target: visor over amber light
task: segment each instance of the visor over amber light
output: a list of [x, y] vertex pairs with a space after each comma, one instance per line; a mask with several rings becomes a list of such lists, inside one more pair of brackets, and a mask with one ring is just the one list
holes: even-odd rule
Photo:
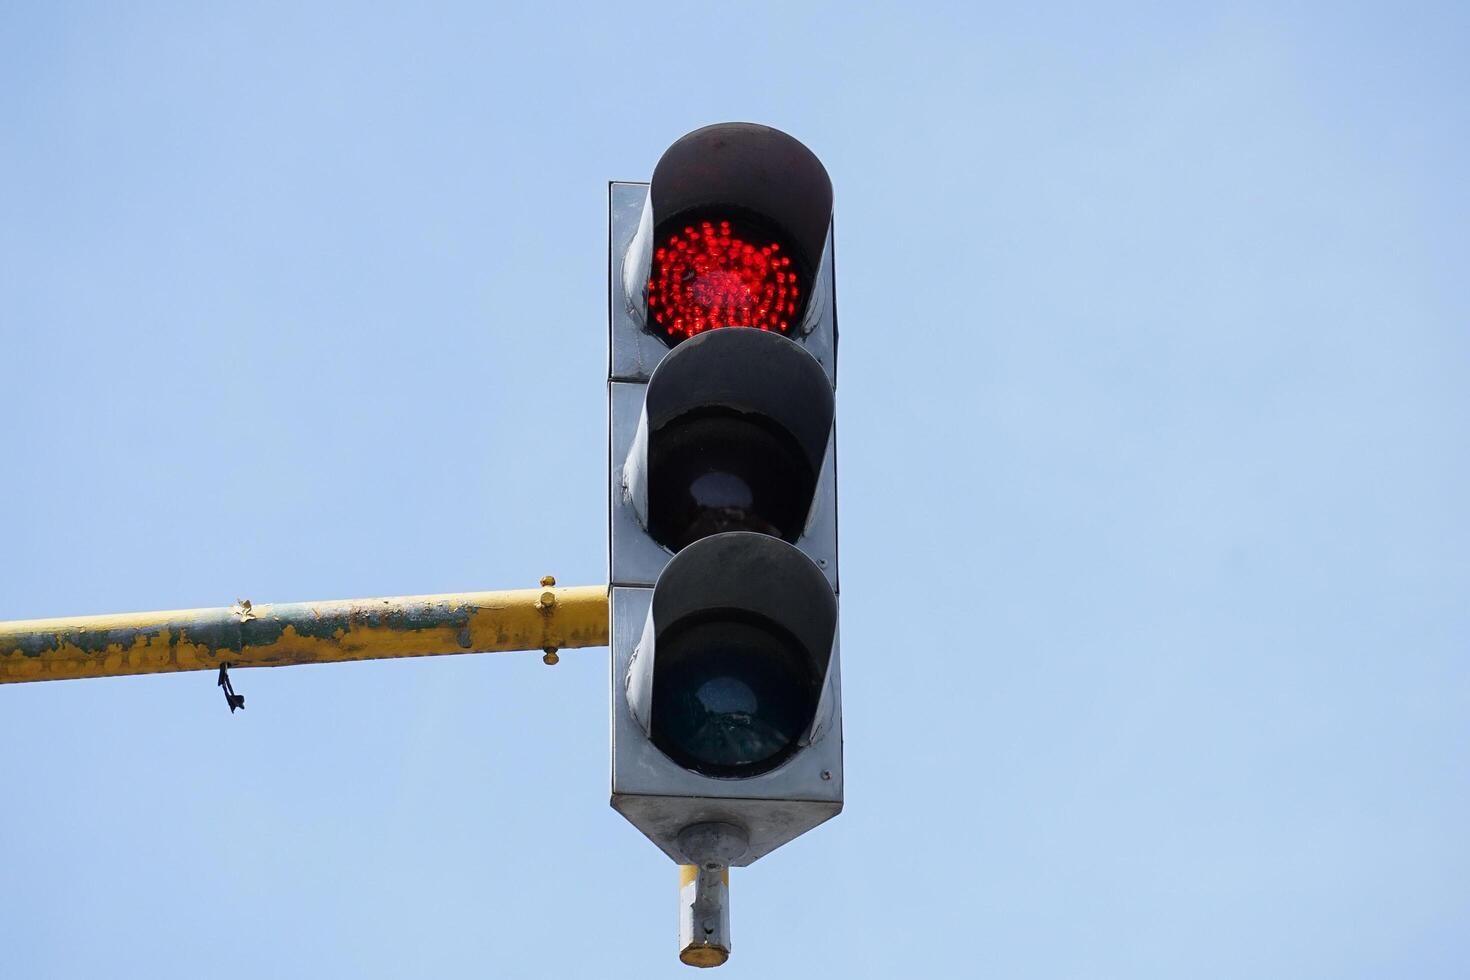
[[623, 468], [624, 482], [640, 524], [661, 547], [676, 553], [703, 537], [730, 531], [753, 531], [797, 543], [807, 526], [832, 431], [835, 401], [832, 387], [820, 364], [793, 341], [768, 330], [706, 330], [678, 344], [663, 359], [650, 378], [637, 431]]

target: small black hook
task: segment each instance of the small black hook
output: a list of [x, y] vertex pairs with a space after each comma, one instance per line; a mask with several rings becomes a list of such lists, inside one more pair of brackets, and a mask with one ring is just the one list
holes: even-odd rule
[[228, 662], [222, 662], [219, 669], [217, 685], [224, 689], [226, 700], [232, 714], [235, 710], [244, 708], [244, 696], [235, 693], [227, 672], [229, 666]]

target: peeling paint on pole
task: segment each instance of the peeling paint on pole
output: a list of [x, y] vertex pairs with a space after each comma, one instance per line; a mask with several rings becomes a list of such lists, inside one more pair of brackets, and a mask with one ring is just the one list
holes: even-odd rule
[[[577, 648], [606, 645], [608, 632], [607, 591], [603, 585], [286, 604], [256, 605], [241, 599], [233, 607], [9, 622], [0, 622], [0, 683], [214, 669], [223, 661], [235, 668], [467, 653]], [[554, 594], [554, 602], [543, 600], [548, 590]]]

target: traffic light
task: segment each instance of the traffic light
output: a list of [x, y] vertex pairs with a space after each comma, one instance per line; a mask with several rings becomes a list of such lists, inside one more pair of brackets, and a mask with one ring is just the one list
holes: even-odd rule
[[683, 869], [681, 959], [712, 966], [728, 956], [727, 868], [749, 864], [841, 811], [843, 791], [839, 664], [835, 424], [836, 317], [834, 308], [831, 181], [819, 160], [797, 140], [769, 127], [739, 123], [702, 128], [675, 142], [656, 164], [651, 183], [610, 184], [609, 490], [612, 683], [612, 805]]

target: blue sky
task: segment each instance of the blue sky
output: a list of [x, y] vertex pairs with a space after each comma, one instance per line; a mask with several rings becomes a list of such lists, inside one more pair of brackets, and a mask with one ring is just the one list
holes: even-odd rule
[[[789, 130], [823, 158], [835, 182], [842, 347], [839, 399], [847, 812], [733, 878], [734, 977], [1460, 977], [1470, 954], [1470, 386], [1468, 16], [1463, 5], [936, 5], [546, 6], [10, 4], [0, 11], [0, 355], [8, 406], [0, 432], [0, 618], [530, 586], [548, 572], [567, 585], [605, 582], [605, 182], [645, 179], [666, 144], [705, 123], [746, 118]], [[250, 708], [231, 717], [207, 673], [0, 687], [0, 973], [8, 977], [675, 977], [675, 869], [608, 806], [606, 651], [585, 650], [548, 669], [534, 653], [236, 672]]]

